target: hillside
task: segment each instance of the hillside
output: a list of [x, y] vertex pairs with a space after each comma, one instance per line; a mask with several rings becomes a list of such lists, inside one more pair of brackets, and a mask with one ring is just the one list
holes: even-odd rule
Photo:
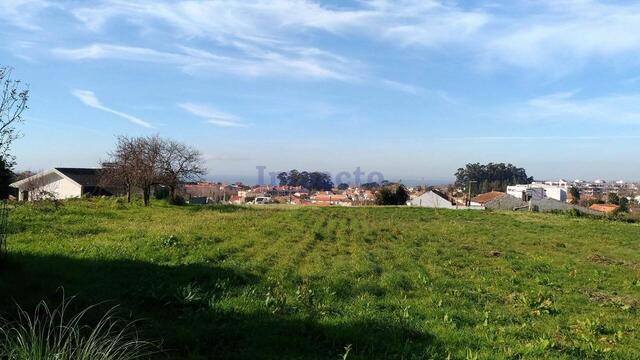
[[349, 345], [348, 359], [442, 359], [507, 359], [530, 358], [569, 359], [640, 359], [640, 225], [548, 214], [459, 211], [393, 207], [389, 208], [175, 207], [155, 202], [150, 209], [106, 199], [68, 201], [60, 207], [21, 205], [10, 214], [9, 263], [0, 274], [0, 314], [11, 317], [15, 312], [14, 300], [27, 309], [43, 298], [54, 303], [59, 297], [58, 287], [63, 286], [67, 295], [78, 295], [74, 303], [79, 306], [110, 300], [106, 305], [119, 304], [122, 316], [143, 320], [138, 325], [145, 337], [164, 339], [163, 347], [171, 359], [235, 358], [240, 359], [338, 359]]

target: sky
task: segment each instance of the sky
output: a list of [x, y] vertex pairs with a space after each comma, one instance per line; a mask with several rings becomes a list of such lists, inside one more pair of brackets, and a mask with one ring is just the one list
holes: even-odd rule
[[350, 0], [161, 1], [157, 0], [0, 0], [0, 65], [13, 67], [13, 77], [29, 85], [31, 96], [20, 139], [12, 147], [20, 169], [38, 170], [65, 166], [94, 167], [107, 157], [118, 135], [160, 135], [187, 143], [202, 151], [211, 180], [255, 180], [258, 166], [266, 166], [266, 172], [292, 169], [346, 172], [382, 173], [386, 179], [413, 182], [450, 181], [456, 169], [470, 162], [507, 162], [524, 168], [537, 179], [640, 179], [640, 1], [553, 0], [527, 1]]

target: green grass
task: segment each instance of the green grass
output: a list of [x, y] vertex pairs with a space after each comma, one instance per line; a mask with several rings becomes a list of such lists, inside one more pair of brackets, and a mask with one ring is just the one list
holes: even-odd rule
[[57, 301], [61, 285], [80, 307], [108, 300], [110, 305], [120, 304], [121, 316], [144, 320], [138, 326], [144, 339], [163, 339], [164, 358], [181, 359], [340, 359], [348, 350], [347, 359], [631, 359], [640, 359], [640, 225], [551, 214], [456, 211], [392, 207], [388, 208], [174, 207], [155, 202], [151, 208], [126, 205], [112, 199], [67, 201], [61, 208], [20, 206], [10, 214], [9, 261], [0, 274], [0, 316], [13, 315], [16, 302], [26, 309], [35, 307], [40, 300]]

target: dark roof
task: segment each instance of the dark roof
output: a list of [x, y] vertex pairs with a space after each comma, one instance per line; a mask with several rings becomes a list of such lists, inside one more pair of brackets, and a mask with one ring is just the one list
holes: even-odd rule
[[99, 185], [100, 179], [100, 169], [92, 168], [54, 168], [58, 171], [62, 173], [84, 187], [94, 187]]
[[450, 201], [449, 196], [443, 192], [437, 189], [432, 189], [431, 191], [440, 197], [447, 200], [448, 201]]

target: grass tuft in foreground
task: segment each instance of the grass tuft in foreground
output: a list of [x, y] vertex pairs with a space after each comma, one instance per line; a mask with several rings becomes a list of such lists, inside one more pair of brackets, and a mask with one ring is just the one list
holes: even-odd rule
[[18, 313], [17, 320], [12, 322], [0, 318], [0, 359], [13, 360], [129, 360], [147, 358], [158, 351], [155, 343], [139, 339], [134, 323], [119, 319], [115, 314], [116, 307], [109, 308], [97, 321], [94, 326], [83, 325], [90, 311], [97, 310], [97, 306], [89, 306], [72, 315], [69, 306], [73, 298], [66, 299], [63, 294], [62, 302], [58, 307], [52, 308], [44, 301], [39, 303], [32, 315], [18, 307]]

